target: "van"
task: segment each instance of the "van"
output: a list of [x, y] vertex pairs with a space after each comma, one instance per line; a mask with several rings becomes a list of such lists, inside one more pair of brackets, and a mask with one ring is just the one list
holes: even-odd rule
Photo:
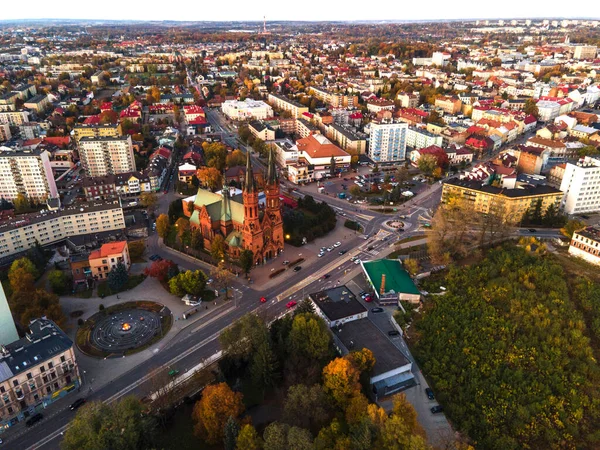
[[32, 426], [43, 419], [43, 415], [40, 413], [38, 413], [27, 419], [26, 424], [27, 427], [31, 427]]

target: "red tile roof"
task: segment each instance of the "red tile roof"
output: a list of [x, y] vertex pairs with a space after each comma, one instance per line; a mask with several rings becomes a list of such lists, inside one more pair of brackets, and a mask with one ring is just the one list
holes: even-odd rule
[[120, 241], [116, 242], [103, 244], [99, 250], [92, 251], [89, 256], [89, 260], [107, 257], [111, 255], [122, 254], [124, 250], [127, 245], [127, 241]]

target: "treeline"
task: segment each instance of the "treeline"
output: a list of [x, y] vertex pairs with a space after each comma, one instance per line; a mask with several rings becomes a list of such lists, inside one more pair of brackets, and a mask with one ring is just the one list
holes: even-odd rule
[[[460, 268], [452, 267], [445, 283], [447, 295], [433, 297], [422, 318], [416, 324], [418, 335], [414, 353], [433, 386], [449, 417], [459, 429], [469, 435], [476, 447], [481, 449], [566, 448], [595, 449], [600, 447], [599, 369], [591, 347], [583, 317], [570, 295], [564, 270], [550, 257], [534, 255], [521, 248], [508, 246], [489, 251], [486, 258], [478, 264]], [[598, 313], [598, 286], [583, 282], [577, 286], [575, 295], [596, 319]], [[595, 318], [592, 333], [597, 333], [600, 324]]]
[[290, 235], [289, 243], [295, 246], [301, 246], [305, 237], [308, 242], [325, 235], [334, 229], [337, 221], [335, 212], [329, 205], [324, 202], [316, 202], [312, 196], [307, 196], [298, 199], [298, 209], [284, 209], [283, 220], [284, 232]]

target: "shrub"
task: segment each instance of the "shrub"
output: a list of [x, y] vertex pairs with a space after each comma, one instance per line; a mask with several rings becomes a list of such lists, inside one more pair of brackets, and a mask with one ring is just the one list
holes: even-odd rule
[[100, 304], [99, 307], [99, 311], [101, 311], [105, 310], [105, 306], [102, 304]]
[[269, 278], [273, 278], [278, 275], [284, 272], [285, 270], [285, 268], [281, 268], [273, 272], [269, 275]]

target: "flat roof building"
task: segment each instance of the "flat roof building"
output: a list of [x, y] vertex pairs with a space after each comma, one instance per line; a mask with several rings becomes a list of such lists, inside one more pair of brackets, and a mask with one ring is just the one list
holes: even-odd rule
[[378, 303], [382, 305], [398, 304], [402, 300], [417, 303], [421, 300], [420, 292], [415, 285], [407, 271], [403, 267], [399, 260], [380, 259], [373, 261], [362, 261], [361, 265], [366, 276], [376, 295]]

